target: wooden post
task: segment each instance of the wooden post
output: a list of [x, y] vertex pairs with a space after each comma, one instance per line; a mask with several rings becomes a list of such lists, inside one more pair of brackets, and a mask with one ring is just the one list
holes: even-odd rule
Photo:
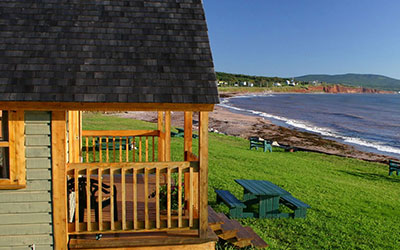
[[199, 234], [200, 238], [207, 238], [208, 218], [208, 211], [207, 207], [208, 203], [208, 112], [200, 112], [199, 117], [199, 187], [198, 185], [199, 193]]
[[69, 155], [68, 159], [70, 163], [79, 163], [80, 161], [81, 150], [80, 145], [81, 145], [80, 138], [81, 121], [80, 118], [80, 111], [68, 111], [68, 132], [69, 130], [68, 137], [68, 141]]
[[54, 243], [54, 249], [67, 250], [68, 237], [67, 232], [67, 194], [66, 171], [66, 111], [56, 111], [52, 113], [51, 129], [52, 137], [52, 178], [53, 198], [52, 202], [53, 208], [53, 221]]
[[188, 161], [188, 156], [191, 152], [192, 154], [192, 130], [193, 116], [193, 112], [184, 112], [184, 157], [185, 161]]
[[158, 141], [158, 161], [160, 162], [165, 161], [164, 148], [165, 136], [164, 117], [164, 113], [159, 111], [158, 114], [158, 129], [160, 132], [159, 138]]
[[171, 161], [171, 149], [170, 145], [171, 137], [171, 111], [166, 111], [165, 114], [165, 161]]

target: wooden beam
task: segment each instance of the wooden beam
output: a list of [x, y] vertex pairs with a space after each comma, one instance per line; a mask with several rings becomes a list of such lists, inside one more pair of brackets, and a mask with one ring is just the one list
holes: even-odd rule
[[24, 111], [18, 110], [20, 111], [16, 111], [16, 118], [14, 130], [15, 136], [15, 162], [16, 174], [13, 178], [12, 180], [17, 180], [18, 185], [25, 185], [26, 183], [26, 168], [25, 145], [25, 128], [24, 115]]
[[199, 178], [199, 230], [200, 238], [207, 238], [208, 218], [208, 158], [208, 123], [209, 121], [208, 112], [200, 112], [199, 117]]
[[95, 103], [73, 102], [34, 102], [26, 101], [22, 102], [10, 101], [2, 101], [0, 104], [3, 110], [11, 109], [12, 110], [40, 110], [44, 111], [51, 110], [57, 111], [66, 110], [96, 111], [212, 111], [214, 108], [214, 104], [194, 104], [172, 103]]
[[158, 127], [157, 127], [160, 133], [158, 141], [158, 162], [165, 161], [165, 152], [164, 148], [165, 142], [165, 125], [164, 116], [164, 112], [158, 112], [158, 124], [157, 122]]
[[83, 130], [82, 132], [82, 136], [92, 136], [96, 137], [101, 136], [114, 136], [118, 137], [125, 136], [159, 136], [159, 131], [157, 130]]
[[171, 123], [171, 113], [170, 111], [166, 111], [165, 114], [165, 136], [165, 161], [171, 161]]
[[51, 129], [52, 137], [52, 176], [53, 198], [52, 202], [53, 208], [53, 222], [54, 244], [54, 249], [67, 250], [68, 239], [67, 228], [68, 230], [67, 219], [67, 198], [66, 167], [66, 111], [53, 111], [52, 114]]
[[80, 162], [80, 154], [81, 149], [80, 144], [80, 111], [68, 111], [68, 132], [69, 130], [68, 137], [68, 142], [69, 162], [73, 163], [77, 163]]
[[193, 112], [187, 111], [189, 112], [184, 112], [184, 153], [185, 161], [188, 160], [189, 156], [192, 152], [192, 138], [193, 116]]

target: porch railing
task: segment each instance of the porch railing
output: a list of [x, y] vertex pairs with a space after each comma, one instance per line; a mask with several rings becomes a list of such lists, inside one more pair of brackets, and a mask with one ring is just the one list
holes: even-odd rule
[[68, 230], [70, 234], [120, 233], [148, 231], [165, 231], [177, 229], [198, 230], [198, 198], [198, 162], [190, 162], [157, 162], [93, 163], [71, 163], [67, 164], [69, 221]]
[[156, 154], [156, 147], [157, 141], [160, 135], [160, 130], [108, 130], [104, 131], [100, 130], [82, 130], [82, 161], [87, 163], [92, 162], [140, 162], [154, 162], [158, 161]]

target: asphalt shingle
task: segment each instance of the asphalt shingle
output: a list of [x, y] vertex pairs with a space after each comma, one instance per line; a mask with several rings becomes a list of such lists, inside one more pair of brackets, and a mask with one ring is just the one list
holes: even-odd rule
[[46, 101], [69, 102], [87, 102], [200, 103], [214, 104], [219, 102], [215, 75], [204, 12], [201, 0], [115, 0], [111, 1], [97, 0], [17, 0], [0, 1], [0, 101]]

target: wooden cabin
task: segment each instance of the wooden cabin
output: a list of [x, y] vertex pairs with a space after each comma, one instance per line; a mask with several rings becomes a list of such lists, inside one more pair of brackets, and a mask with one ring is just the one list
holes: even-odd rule
[[[1, 2], [0, 14], [0, 112], [1, 116], [0, 149], [0, 249], [188, 249], [214, 249], [215, 239], [209, 236], [207, 207], [208, 191], [208, 114], [219, 101], [202, 0], [123, 0], [103, 1], [97, 0], [57, 1], [16, 0]], [[82, 129], [82, 111], [135, 111], [158, 112], [158, 125], [156, 130], [139, 130], [133, 127], [128, 130], [108, 130], [98, 131]], [[171, 161], [171, 112], [182, 111], [184, 116], [184, 146], [181, 150], [182, 161]], [[195, 113], [199, 118], [198, 139], [192, 140], [192, 121]], [[191, 148], [194, 142], [199, 143], [196, 152]]]

